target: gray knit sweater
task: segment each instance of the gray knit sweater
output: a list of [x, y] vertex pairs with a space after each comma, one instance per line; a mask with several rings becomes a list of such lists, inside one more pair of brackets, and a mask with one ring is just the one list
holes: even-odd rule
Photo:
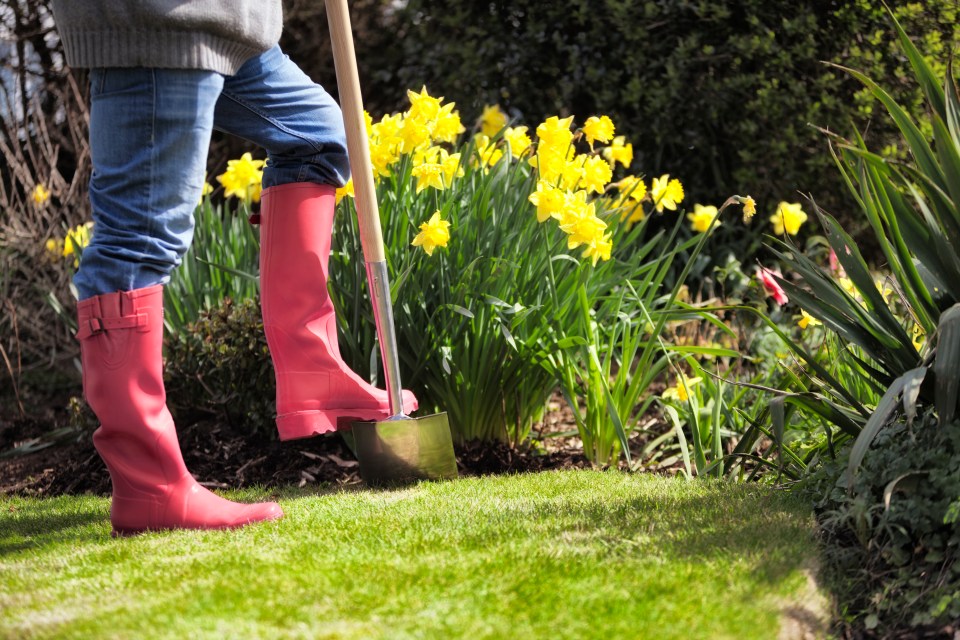
[[232, 76], [246, 60], [267, 50], [278, 42], [282, 28], [282, 0], [53, 0], [54, 15], [69, 64], [76, 67], [153, 67], [206, 69]]

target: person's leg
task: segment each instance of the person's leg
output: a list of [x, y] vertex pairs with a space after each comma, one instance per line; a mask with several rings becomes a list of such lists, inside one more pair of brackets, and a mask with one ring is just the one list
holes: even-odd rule
[[[266, 148], [268, 155], [261, 198], [261, 302], [266, 336], [275, 368], [277, 387], [277, 425], [281, 439], [301, 438], [332, 431], [350, 419], [375, 420], [390, 416], [387, 393], [371, 386], [348, 367], [339, 354], [335, 310], [327, 291], [329, 253], [335, 206], [334, 190], [348, 179], [349, 169], [341, 111], [332, 98], [276, 48], [246, 63], [236, 75], [227, 79], [216, 109], [215, 126]], [[418, 404], [413, 394], [406, 390], [402, 399], [405, 410], [414, 411]]]
[[193, 213], [204, 183], [206, 159], [212, 130], [214, 109], [224, 77], [208, 71], [134, 68], [129, 69], [96, 69], [91, 72], [91, 103], [90, 142], [93, 170], [89, 188], [95, 231], [88, 247], [84, 249], [80, 268], [74, 279], [81, 300], [100, 294], [166, 283], [191, 242], [194, 223]]
[[276, 46], [260, 56], [252, 58], [233, 76], [227, 77], [215, 110], [214, 128], [240, 137], [264, 148], [268, 154], [263, 180], [263, 189], [291, 183], [311, 183], [341, 187], [348, 181], [350, 172], [341, 112], [333, 98], [319, 85], [315, 83]]
[[91, 75], [91, 150], [94, 169], [89, 188], [94, 220], [93, 240], [83, 253], [75, 281], [79, 292], [78, 326], [85, 398], [101, 422], [92, 439], [110, 474], [113, 487], [111, 518], [115, 535], [170, 528], [227, 528], [282, 516], [279, 506], [272, 503], [246, 505], [229, 502], [201, 487], [184, 467], [173, 420], [166, 406], [162, 374], [163, 286], [189, 246], [193, 227], [193, 212], [201, 191], [215, 103], [223, 82], [220, 75], [201, 71], [114, 68], [95, 70]]

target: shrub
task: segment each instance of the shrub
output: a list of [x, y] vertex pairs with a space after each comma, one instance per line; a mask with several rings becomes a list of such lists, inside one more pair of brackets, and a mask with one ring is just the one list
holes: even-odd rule
[[227, 297], [219, 306], [202, 311], [198, 320], [187, 325], [178, 337], [167, 341], [165, 378], [168, 406], [178, 419], [190, 420], [206, 416], [219, 418], [238, 430], [272, 430], [275, 416], [275, 379], [263, 328], [258, 297], [235, 302]]
[[960, 618], [960, 491], [960, 421], [939, 425], [931, 411], [912, 423], [900, 419], [883, 428], [875, 440], [872, 451], [851, 481], [846, 472], [846, 457], [823, 466], [802, 487], [814, 500], [824, 540], [824, 578], [842, 602], [841, 618], [846, 622], [871, 629], [881, 638], [896, 630], [945, 625]]

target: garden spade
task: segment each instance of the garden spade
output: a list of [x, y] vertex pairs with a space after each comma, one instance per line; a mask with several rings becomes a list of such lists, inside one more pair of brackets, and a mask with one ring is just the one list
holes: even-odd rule
[[326, 0], [326, 6], [355, 195], [355, 201], [370, 293], [385, 375], [391, 417], [381, 421], [352, 423], [352, 436], [362, 478], [369, 484], [395, 484], [421, 479], [451, 479], [457, 477], [457, 468], [447, 414], [443, 413], [414, 418], [404, 413], [397, 347], [388, 273], [363, 112], [362, 102], [347, 0]]

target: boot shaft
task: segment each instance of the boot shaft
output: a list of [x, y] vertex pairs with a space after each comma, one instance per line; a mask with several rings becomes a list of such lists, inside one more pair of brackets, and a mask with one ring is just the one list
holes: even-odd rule
[[135, 485], [145, 483], [150, 486], [177, 482], [187, 473], [180, 451], [173, 419], [166, 407], [162, 355], [163, 331], [163, 286], [157, 285], [141, 289], [99, 295], [78, 302], [78, 338], [81, 348], [84, 397], [101, 423], [93, 437], [95, 446], [111, 472], [115, 495], [138, 490]]
[[[328, 265], [335, 208], [335, 190], [332, 186], [307, 183], [293, 183], [268, 188], [261, 194], [261, 301], [265, 333], [275, 368], [277, 395], [277, 426], [282, 440], [311, 436], [336, 430], [340, 422], [348, 424], [350, 419], [374, 420], [389, 416], [389, 399], [385, 391], [374, 388], [354, 372], [343, 360], [339, 350], [335, 309], [328, 292]], [[403, 403], [408, 411], [417, 409], [417, 402], [412, 393], [405, 391]]]
[[[163, 308], [163, 286], [156, 286], [129, 291], [121, 291], [92, 297], [78, 303], [78, 338], [81, 347], [84, 393], [88, 403], [98, 416], [103, 414], [111, 417], [103, 424], [109, 427], [110, 423], [132, 421], [144, 411], [154, 415], [165, 408], [165, 393], [162, 376]], [[128, 394], [117, 394], [119, 389], [130, 389]]]

